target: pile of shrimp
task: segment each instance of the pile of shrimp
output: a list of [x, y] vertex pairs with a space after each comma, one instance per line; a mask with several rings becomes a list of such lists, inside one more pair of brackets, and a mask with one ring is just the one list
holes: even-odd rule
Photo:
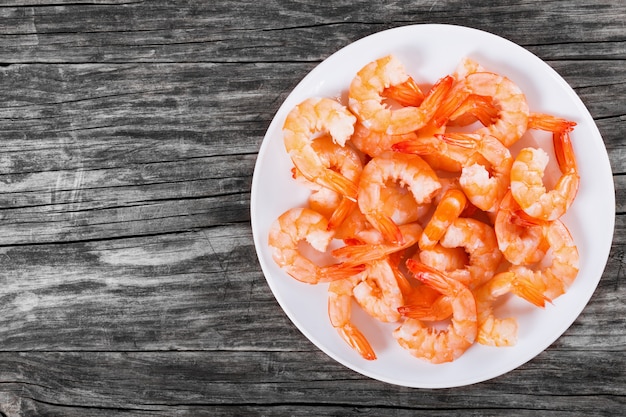
[[[392, 337], [413, 356], [435, 363], [450, 362], [460, 357], [474, 343], [493, 346], [510, 346], [516, 343], [518, 326], [515, 317], [497, 317], [495, 308], [500, 297], [518, 297], [540, 308], [564, 293], [578, 275], [578, 250], [562, 219], [577, 194], [579, 178], [570, 134], [577, 123], [551, 115], [531, 112], [522, 90], [509, 78], [489, 71], [468, 57], [461, 61], [453, 74], [444, 76], [426, 90], [411, 77], [399, 59], [390, 54], [366, 65], [355, 75], [349, 87], [347, 105], [326, 97], [307, 98], [287, 115], [283, 130], [285, 148], [293, 163], [292, 178], [311, 190], [308, 205], [287, 210], [271, 225], [268, 241], [275, 262], [295, 279], [308, 284], [328, 284], [328, 317], [341, 338], [366, 360], [376, 359], [376, 354], [363, 332], [350, 321], [353, 301], [376, 320], [398, 324]], [[555, 159], [561, 176], [549, 191], [544, 184], [544, 173], [551, 157], [541, 147], [526, 147], [513, 154], [512, 147], [528, 130], [541, 130], [552, 136]], [[326, 255], [324, 263], [307, 256], [313, 250]]]

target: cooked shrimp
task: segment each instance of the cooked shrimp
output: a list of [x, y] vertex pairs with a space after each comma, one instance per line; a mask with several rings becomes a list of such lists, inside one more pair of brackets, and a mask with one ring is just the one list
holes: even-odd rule
[[399, 313], [406, 318], [417, 319], [421, 321], [440, 321], [448, 319], [452, 315], [453, 311], [452, 301], [449, 296], [438, 294], [438, 296], [431, 302], [427, 304], [425, 302], [406, 304], [398, 309]]
[[542, 148], [525, 148], [520, 151], [511, 168], [510, 185], [511, 191], [514, 198], [520, 206], [522, 210], [530, 216], [543, 220], [552, 220], [557, 219], [565, 213], [574, 200], [578, 190], [579, 182], [579, 177], [572, 144], [567, 131], [554, 133], [555, 152], [562, 175], [557, 182], [553, 190], [547, 191], [543, 181], [544, 171], [549, 161], [547, 153]]
[[[516, 142], [526, 131], [529, 112], [529, 108], [525, 96], [518, 86], [509, 79], [500, 75], [488, 72], [477, 72], [467, 75], [464, 79], [464, 88], [467, 94], [475, 94], [492, 98], [494, 106], [498, 109], [498, 117], [494, 123], [479, 129], [474, 133], [485, 136], [495, 136], [507, 147]], [[465, 98], [459, 95], [461, 101]]]
[[511, 317], [503, 319], [495, 317], [493, 305], [497, 298], [509, 293], [514, 294], [542, 308], [547, 300], [535, 287], [530, 281], [518, 278], [516, 275], [510, 272], [503, 272], [498, 274], [474, 291], [476, 301], [478, 317], [478, 333], [477, 340], [480, 344], [495, 346], [511, 346], [515, 344], [517, 340], [517, 322], [515, 318]]
[[479, 162], [485, 159], [477, 160], [477, 153], [460, 146], [440, 140], [439, 135], [445, 133], [446, 126], [439, 127], [432, 123], [417, 132], [417, 137], [407, 140], [403, 140], [395, 143], [390, 147], [396, 152], [420, 155], [433, 169], [456, 173], [461, 172], [462, 168], [471, 162]]
[[[438, 321], [447, 319], [452, 313], [452, 306], [450, 297], [443, 295], [439, 292], [426, 284], [419, 282], [418, 286], [412, 286], [405, 284], [400, 286], [403, 292], [403, 296], [405, 304], [397, 310], [404, 317], [418, 319], [428, 321]], [[464, 250], [460, 248], [445, 248], [438, 244], [431, 249], [425, 250], [414, 253], [411, 259], [419, 262], [444, 274], [448, 271], [463, 268], [467, 262], [467, 256]], [[397, 282], [402, 283], [401, 279]]]
[[301, 253], [299, 246], [300, 242], [305, 240], [314, 249], [319, 252], [325, 252], [333, 238], [333, 232], [328, 230], [328, 221], [324, 216], [308, 208], [294, 208], [288, 210], [280, 216], [272, 225], [269, 232], [268, 243], [272, 251], [273, 258], [277, 265], [287, 272], [292, 277], [302, 282], [313, 284], [341, 279], [362, 271], [362, 267], [355, 266], [345, 267], [339, 264], [335, 264], [328, 266], [319, 266]]
[[349, 90], [349, 107], [363, 124], [369, 129], [379, 132], [384, 132], [388, 134], [402, 134], [414, 131], [425, 125], [433, 116], [438, 106], [449, 90], [453, 81], [452, 77], [444, 77], [433, 86], [419, 106], [411, 106], [392, 109], [383, 102], [383, 92], [390, 87], [406, 82], [409, 77], [400, 61], [395, 56], [390, 55], [372, 62], [363, 67], [357, 74], [351, 83]]
[[463, 247], [469, 256], [469, 264], [464, 268], [448, 272], [447, 275], [458, 280], [471, 288], [475, 288], [485, 282], [493, 276], [501, 261], [502, 255], [499, 250], [494, 230], [490, 225], [472, 218], [466, 218], [460, 217], [453, 222], [447, 229], [439, 244], [448, 248]]
[[[343, 176], [354, 183], [357, 183], [363, 169], [363, 165], [360, 157], [356, 150], [349, 146], [341, 146], [335, 143], [329, 135], [315, 139], [311, 145], [322, 161], [323, 166], [335, 170]], [[318, 190], [313, 192], [309, 199], [309, 204], [311, 208], [323, 214], [326, 214], [329, 219], [329, 228], [334, 229], [342, 222], [354, 207], [356, 207], [356, 202], [328, 188], [320, 187]]]
[[538, 262], [543, 259], [546, 253], [549, 248], [549, 244], [544, 236], [543, 227], [540, 225], [529, 223], [520, 224], [517, 218], [517, 213], [521, 210], [509, 191], [502, 200], [494, 222], [494, 228], [499, 248], [505, 259], [514, 265], [532, 264]]
[[352, 296], [354, 287], [360, 282], [360, 276], [355, 276], [331, 282], [328, 289], [328, 314], [332, 325], [338, 332], [342, 339], [366, 360], [376, 360], [376, 354], [367, 339], [357, 327], [351, 323]]
[[461, 247], [447, 248], [438, 243], [431, 248], [422, 250], [417, 253], [418, 260], [426, 265], [439, 271], [448, 274], [454, 271], [460, 270], [464, 270], [470, 261], [467, 253], [464, 248]]
[[400, 320], [400, 314], [397, 309], [403, 305], [403, 300], [402, 293], [398, 284], [396, 276], [397, 270], [392, 267], [388, 258], [384, 258], [367, 263], [365, 271], [361, 275], [361, 281], [354, 287], [353, 292], [354, 297], [363, 310], [373, 317], [383, 322], [394, 322]]
[[310, 98], [297, 105], [288, 115], [283, 126], [283, 136], [285, 147], [295, 166], [308, 180], [333, 190], [354, 200], [357, 193], [357, 187], [354, 182], [324, 165], [318, 154], [312, 146], [315, 136], [320, 133], [328, 132], [336, 143], [343, 147], [354, 131], [354, 126], [356, 119], [345, 106], [329, 98]]
[[407, 319], [393, 334], [397, 341], [414, 356], [428, 360], [433, 363], [440, 363], [453, 361], [463, 354], [475, 341], [478, 329], [477, 324], [476, 304], [472, 292], [464, 285], [458, 281], [448, 277], [413, 260], [407, 260], [407, 266], [411, 272], [415, 274], [416, 278], [437, 290], [444, 295], [450, 297], [452, 312], [451, 322], [446, 329], [440, 330], [424, 325], [420, 320], [412, 319]]
[[461, 214], [465, 208], [467, 203], [467, 198], [463, 192], [455, 188], [451, 188], [446, 191], [442, 197], [429, 221], [426, 225], [419, 241], [419, 246], [421, 250], [432, 248], [442, 237], [448, 228]]
[[478, 72], [483, 72], [486, 70], [478, 62], [468, 57], [464, 57], [458, 64], [453, 74], [454, 77], [457, 81], [462, 80], [470, 74]]
[[459, 182], [468, 199], [477, 207], [486, 212], [495, 213], [502, 199], [508, 190], [510, 181], [510, 172], [513, 161], [510, 151], [496, 137], [472, 134], [452, 133], [447, 133], [440, 136], [446, 142], [473, 150], [483, 156], [488, 162], [491, 168], [489, 172], [481, 163], [469, 163], [463, 167]]
[[537, 129], [551, 132], [572, 131], [576, 125], [576, 122], [571, 121], [551, 115], [542, 113], [530, 113], [528, 120], [528, 129]]
[[406, 141], [412, 141], [418, 138], [415, 131], [403, 134], [396, 134], [394, 135], [383, 132], [379, 132], [369, 129], [361, 122], [357, 122], [355, 126], [355, 131], [350, 140], [353, 145], [359, 150], [369, 156], [374, 157], [390, 150], [395, 143]]
[[371, 242], [377, 238], [382, 239], [379, 232], [371, 226], [361, 211], [357, 207], [348, 214], [344, 220], [335, 230], [335, 238], [342, 240], [347, 244], [360, 244], [368, 242]]
[[[488, 126], [492, 124], [497, 120], [498, 114], [498, 110], [493, 103], [491, 98], [475, 94], [471, 94], [447, 117], [448, 121], [445, 123], [451, 126], [467, 126], [478, 121], [484, 126]], [[436, 123], [441, 124], [445, 119], [445, 115], [443, 118], [435, 116]]]
[[553, 300], [563, 294], [570, 286], [578, 275], [579, 267], [579, 256], [577, 248], [569, 231], [565, 225], [559, 220], [543, 223], [543, 232], [550, 246], [550, 249], [545, 257], [551, 257], [550, 264], [542, 268], [539, 267], [535, 269], [525, 266], [515, 266], [509, 269], [519, 278], [529, 280], [548, 300]]
[[382, 237], [378, 238], [371, 234], [367, 238], [369, 241], [365, 243], [347, 245], [336, 249], [332, 251], [332, 255], [337, 258], [345, 259], [344, 265], [355, 265], [367, 263], [385, 258], [393, 254], [407, 249], [415, 244], [421, 235], [422, 229], [420, 225], [416, 223], [412, 223], [398, 227], [404, 239], [402, 244], [392, 244], [386, 241]]
[[386, 188], [391, 181], [407, 187], [417, 204], [428, 203], [441, 187], [438, 177], [433, 170], [423, 159], [416, 155], [396, 153], [388, 153], [374, 158], [367, 163], [363, 170], [359, 184], [358, 206], [368, 220], [390, 243], [402, 243], [403, 237], [398, 226], [387, 213], [383, 212], [380, 207], [380, 201], [382, 190]]
[[382, 96], [391, 99], [403, 106], [419, 106], [424, 100], [425, 96], [421, 89], [414, 79], [409, 76], [406, 81], [400, 84], [390, 86], [383, 91]]

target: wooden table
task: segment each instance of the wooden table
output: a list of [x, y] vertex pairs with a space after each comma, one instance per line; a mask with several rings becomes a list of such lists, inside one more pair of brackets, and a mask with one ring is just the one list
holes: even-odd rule
[[[272, 1], [6, 0], [0, 6], [0, 400], [0, 416], [110, 416], [333, 415], [409, 416], [428, 411], [437, 415], [494, 415], [515, 410], [515, 415], [616, 415], [624, 411], [626, 394], [624, 254], [626, 250], [626, 127], [626, 4], [622, 1], [397, 1], [384, 6], [372, 1]], [[417, 23], [450, 23], [483, 29], [519, 43], [549, 63], [571, 84], [595, 118], [610, 156], [617, 196], [615, 237], [606, 269], [592, 300], [568, 331], [543, 353], [512, 372], [483, 383], [454, 389], [428, 390], [404, 388], [369, 379], [338, 364], [316, 348], [290, 322], [273, 297], [256, 259], [250, 223], [250, 189], [255, 159], [264, 134], [278, 107], [303, 76], [329, 55], [359, 38], [388, 28]]]

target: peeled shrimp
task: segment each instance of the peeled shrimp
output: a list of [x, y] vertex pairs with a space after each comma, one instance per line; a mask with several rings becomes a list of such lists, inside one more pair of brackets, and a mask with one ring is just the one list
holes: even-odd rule
[[273, 260], [292, 277], [302, 282], [313, 284], [341, 279], [361, 271], [363, 268], [353, 267], [344, 267], [338, 263], [328, 266], [319, 266], [301, 253], [299, 246], [300, 242], [306, 240], [312, 248], [319, 252], [325, 252], [333, 238], [333, 232], [328, 230], [328, 221], [324, 216], [308, 208], [295, 208], [287, 210], [271, 226], [268, 239], [268, 244], [272, 251]]
[[415, 356], [436, 363], [450, 362], [462, 355], [475, 341], [478, 332], [477, 323], [476, 304], [472, 292], [463, 284], [438, 272], [410, 259], [407, 263], [407, 267], [418, 279], [445, 295], [450, 297], [452, 312], [451, 322], [446, 329], [442, 330], [426, 326], [422, 321], [415, 319], [407, 319], [393, 334], [399, 344]]
[[356, 120], [355, 116], [344, 106], [338, 102], [328, 98], [310, 98], [297, 105], [288, 115], [283, 126], [283, 136], [285, 147], [295, 166], [308, 180], [335, 191], [354, 200], [357, 193], [357, 187], [354, 182], [324, 165], [318, 154], [312, 146], [312, 142], [317, 134], [328, 132], [336, 143], [343, 146], [353, 133]]
[[379, 201], [381, 197], [382, 190], [388, 187], [388, 182], [396, 182], [407, 187], [417, 204], [428, 203], [441, 187], [441, 185], [435, 172], [423, 159], [416, 155], [396, 153], [388, 153], [374, 158], [367, 163], [363, 170], [359, 184], [358, 206], [368, 220], [389, 242], [398, 243], [403, 241], [402, 233], [389, 215], [381, 210]]
[[572, 203], [577, 193], [579, 184], [579, 177], [572, 145], [568, 131], [554, 132], [554, 146], [557, 159], [562, 175], [557, 182], [553, 190], [547, 191], [543, 181], [544, 172], [549, 160], [547, 153], [541, 148], [525, 148], [520, 151], [511, 168], [510, 187], [513, 196], [524, 212], [533, 217], [544, 220], [552, 220], [557, 219], [565, 213]]
[[569, 231], [565, 225], [559, 220], [555, 220], [543, 224], [543, 229], [544, 235], [550, 247], [550, 249], [546, 255], [551, 260], [548, 266], [534, 268], [527, 266], [514, 266], [509, 270], [520, 278], [529, 280], [535, 287], [539, 291], [549, 300], [553, 300], [563, 294], [569, 287], [578, 275], [579, 267], [579, 256], [577, 248]]
[[360, 276], [356, 275], [354, 276], [331, 282], [328, 289], [328, 314], [332, 325], [338, 332], [342, 339], [366, 360], [375, 360], [376, 356], [375, 352], [366, 338], [358, 328], [350, 322], [351, 314], [353, 289], [360, 281]]
[[[350, 146], [341, 146], [335, 143], [328, 134], [313, 141], [312, 146], [322, 162], [323, 166], [334, 170], [352, 182], [357, 183], [362, 171], [363, 165], [359, 154]], [[325, 215], [329, 220], [329, 228], [334, 229], [341, 223], [357, 204], [354, 201], [344, 196], [329, 188], [323, 187], [307, 181], [310, 187], [313, 191], [309, 199], [309, 207]], [[293, 168], [296, 172], [298, 168]]]
[[393, 135], [385, 132], [379, 132], [369, 129], [361, 122], [357, 122], [355, 126], [355, 130], [350, 140], [358, 150], [372, 157], [378, 156], [383, 153], [389, 151], [395, 143], [406, 141], [411, 141], [417, 139], [417, 136], [415, 132], [410, 132], [403, 134], [397, 134]]
[[420, 250], [416, 255], [420, 262], [441, 272], [449, 274], [455, 271], [463, 271], [467, 266], [469, 262], [469, 258], [467, 253], [464, 248], [461, 247], [447, 248], [438, 243], [436, 245], [428, 249]]
[[356, 75], [349, 88], [349, 107], [363, 124], [370, 130], [392, 134], [402, 134], [414, 131], [422, 127], [433, 117], [438, 105], [443, 99], [449, 90], [453, 81], [452, 77], [445, 77], [435, 84], [419, 106], [409, 106], [393, 109], [386, 105], [383, 100], [383, 91], [392, 86], [406, 82], [409, 77], [402, 64], [396, 57], [390, 55], [372, 62], [363, 67]]
[[475, 288], [490, 279], [494, 274], [500, 263], [502, 256], [498, 248], [497, 241], [493, 228], [489, 225], [476, 219], [459, 217], [447, 229], [444, 235], [440, 241], [441, 245], [448, 248], [463, 247], [469, 256], [469, 264], [463, 268], [454, 271], [450, 271], [447, 275], [460, 281], [471, 288]]
[[[464, 88], [467, 94], [475, 94], [492, 98], [494, 106], [498, 109], [498, 115], [496, 121], [488, 126], [478, 129], [475, 134], [494, 136], [506, 146], [510, 146], [518, 140], [526, 132], [529, 113], [529, 108], [525, 96], [518, 86], [509, 79], [500, 75], [488, 72], [476, 72], [467, 75], [464, 79]], [[464, 99], [463, 95], [458, 95], [460, 101]]]
[[509, 191], [502, 200], [494, 222], [494, 228], [499, 248], [506, 260], [515, 265], [533, 264], [543, 259], [546, 253], [549, 248], [549, 244], [546, 239], [543, 232], [543, 226], [527, 222], [519, 222], [516, 214], [521, 210]]
[[353, 295], [359, 305], [371, 316], [383, 322], [394, 322], [400, 320], [400, 314], [397, 309], [403, 305], [403, 297], [396, 278], [396, 271], [391, 264], [388, 258], [384, 258], [370, 262], [366, 265], [366, 269], [362, 273], [362, 280], [353, 288]]
[[481, 163], [469, 163], [463, 167], [459, 182], [461, 187], [472, 204], [484, 211], [494, 213], [497, 209], [502, 199], [508, 190], [510, 181], [510, 172], [513, 161], [510, 151], [496, 137], [467, 134], [456, 134], [451, 133], [439, 136], [445, 141], [477, 152], [487, 160], [491, 168], [489, 172]]
[[478, 332], [477, 341], [483, 345], [500, 346], [511, 346], [515, 344], [517, 340], [517, 322], [514, 317], [510, 317], [503, 319], [495, 317], [493, 309], [493, 305], [497, 298], [509, 293], [512, 293], [526, 300], [539, 307], [544, 307], [546, 299], [534, 286], [530, 281], [518, 278], [514, 273], [508, 272], [503, 272], [498, 274], [474, 291], [476, 301], [478, 316]]

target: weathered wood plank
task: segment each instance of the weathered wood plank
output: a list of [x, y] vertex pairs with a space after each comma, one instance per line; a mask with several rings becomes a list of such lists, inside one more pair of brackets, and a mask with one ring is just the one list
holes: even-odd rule
[[[601, 48], [584, 48], [583, 56], [610, 56], [624, 52], [624, 30], [621, 19], [626, 12], [626, 6], [620, 1], [589, 2], [583, 1], [544, 1], [540, 3], [517, 0], [504, 4], [496, 2], [469, 2], [458, 0], [433, 2], [405, 2], [387, 5], [381, 10], [379, 5], [368, 2], [336, 1], [327, 5], [316, 1], [294, 2], [271, 1], [262, 3], [234, 1], [173, 3], [165, 0], [146, 2], [122, 2], [118, 7], [105, 7], [100, 4], [69, 4], [64, 7], [52, 6], [63, 2], [46, 2], [46, 7], [7, 7], [0, 9], [4, 24], [1, 31], [7, 35], [0, 38], [0, 62], [211, 62], [318, 61], [351, 42], [370, 34], [403, 24], [424, 23], [441, 23], [460, 24], [494, 32], [522, 45], [550, 45], [554, 47], [537, 50], [547, 54], [544, 58], [563, 57], [563, 49], [553, 45], [584, 42], [592, 45], [602, 42]], [[22, 3], [35, 6], [38, 2]], [[558, 26], [553, 20], [558, 15]]]
[[[564, 350], [552, 350], [542, 354], [535, 360], [508, 374], [487, 382], [451, 390], [418, 390], [394, 386], [369, 379], [343, 367], [318, 352], [165, 352], [122, 353], [110, 352], [84, 352], [0, 353], [0, 384], [6, 394], [27, 399], [21, 406], [70, 407], [106, 409], [116, 408], [129, 412], [162, 411], [164, 406], [191, 408], [195, 411], [209, 410], [214, 407], [238, 404], [245, 406], [284, 407], [302, 406], [320, 411], [352, 404], [373, 411], [393, 408], [422, 412], [444, 407], [448, 410], [474, 410], [487, 413], [507, 408], [516, 408], [540, 412], [582, 413], [589, 415], [619, 413], [626, 403], [620, 395], [625, 379], [623, 355], [607, 355], [587, 350], [584, 355]], [[557, 385], [545, 384], [547, 368], [558, 374], [562, 384]], [[596, 383], [585, 386], [564, 383], [573, 380], [592, 380]], [[120, 378], [121, 369], [135, 378]]]
[[[1, 250], [3, 262], [0, 267], [0, 316], [1, 350], [77, 350], [238, 349], [242, 347], [264, 349], [290, 349], [289, 337], [297, 333], [275, 301], [260, 272], [253, 248], [249, 226], [216, 227], [195, 232], [137, 238], [67, 244], [6, 247]], [[265, 331], [257, 338], [251, 338], [261, 323]]]

